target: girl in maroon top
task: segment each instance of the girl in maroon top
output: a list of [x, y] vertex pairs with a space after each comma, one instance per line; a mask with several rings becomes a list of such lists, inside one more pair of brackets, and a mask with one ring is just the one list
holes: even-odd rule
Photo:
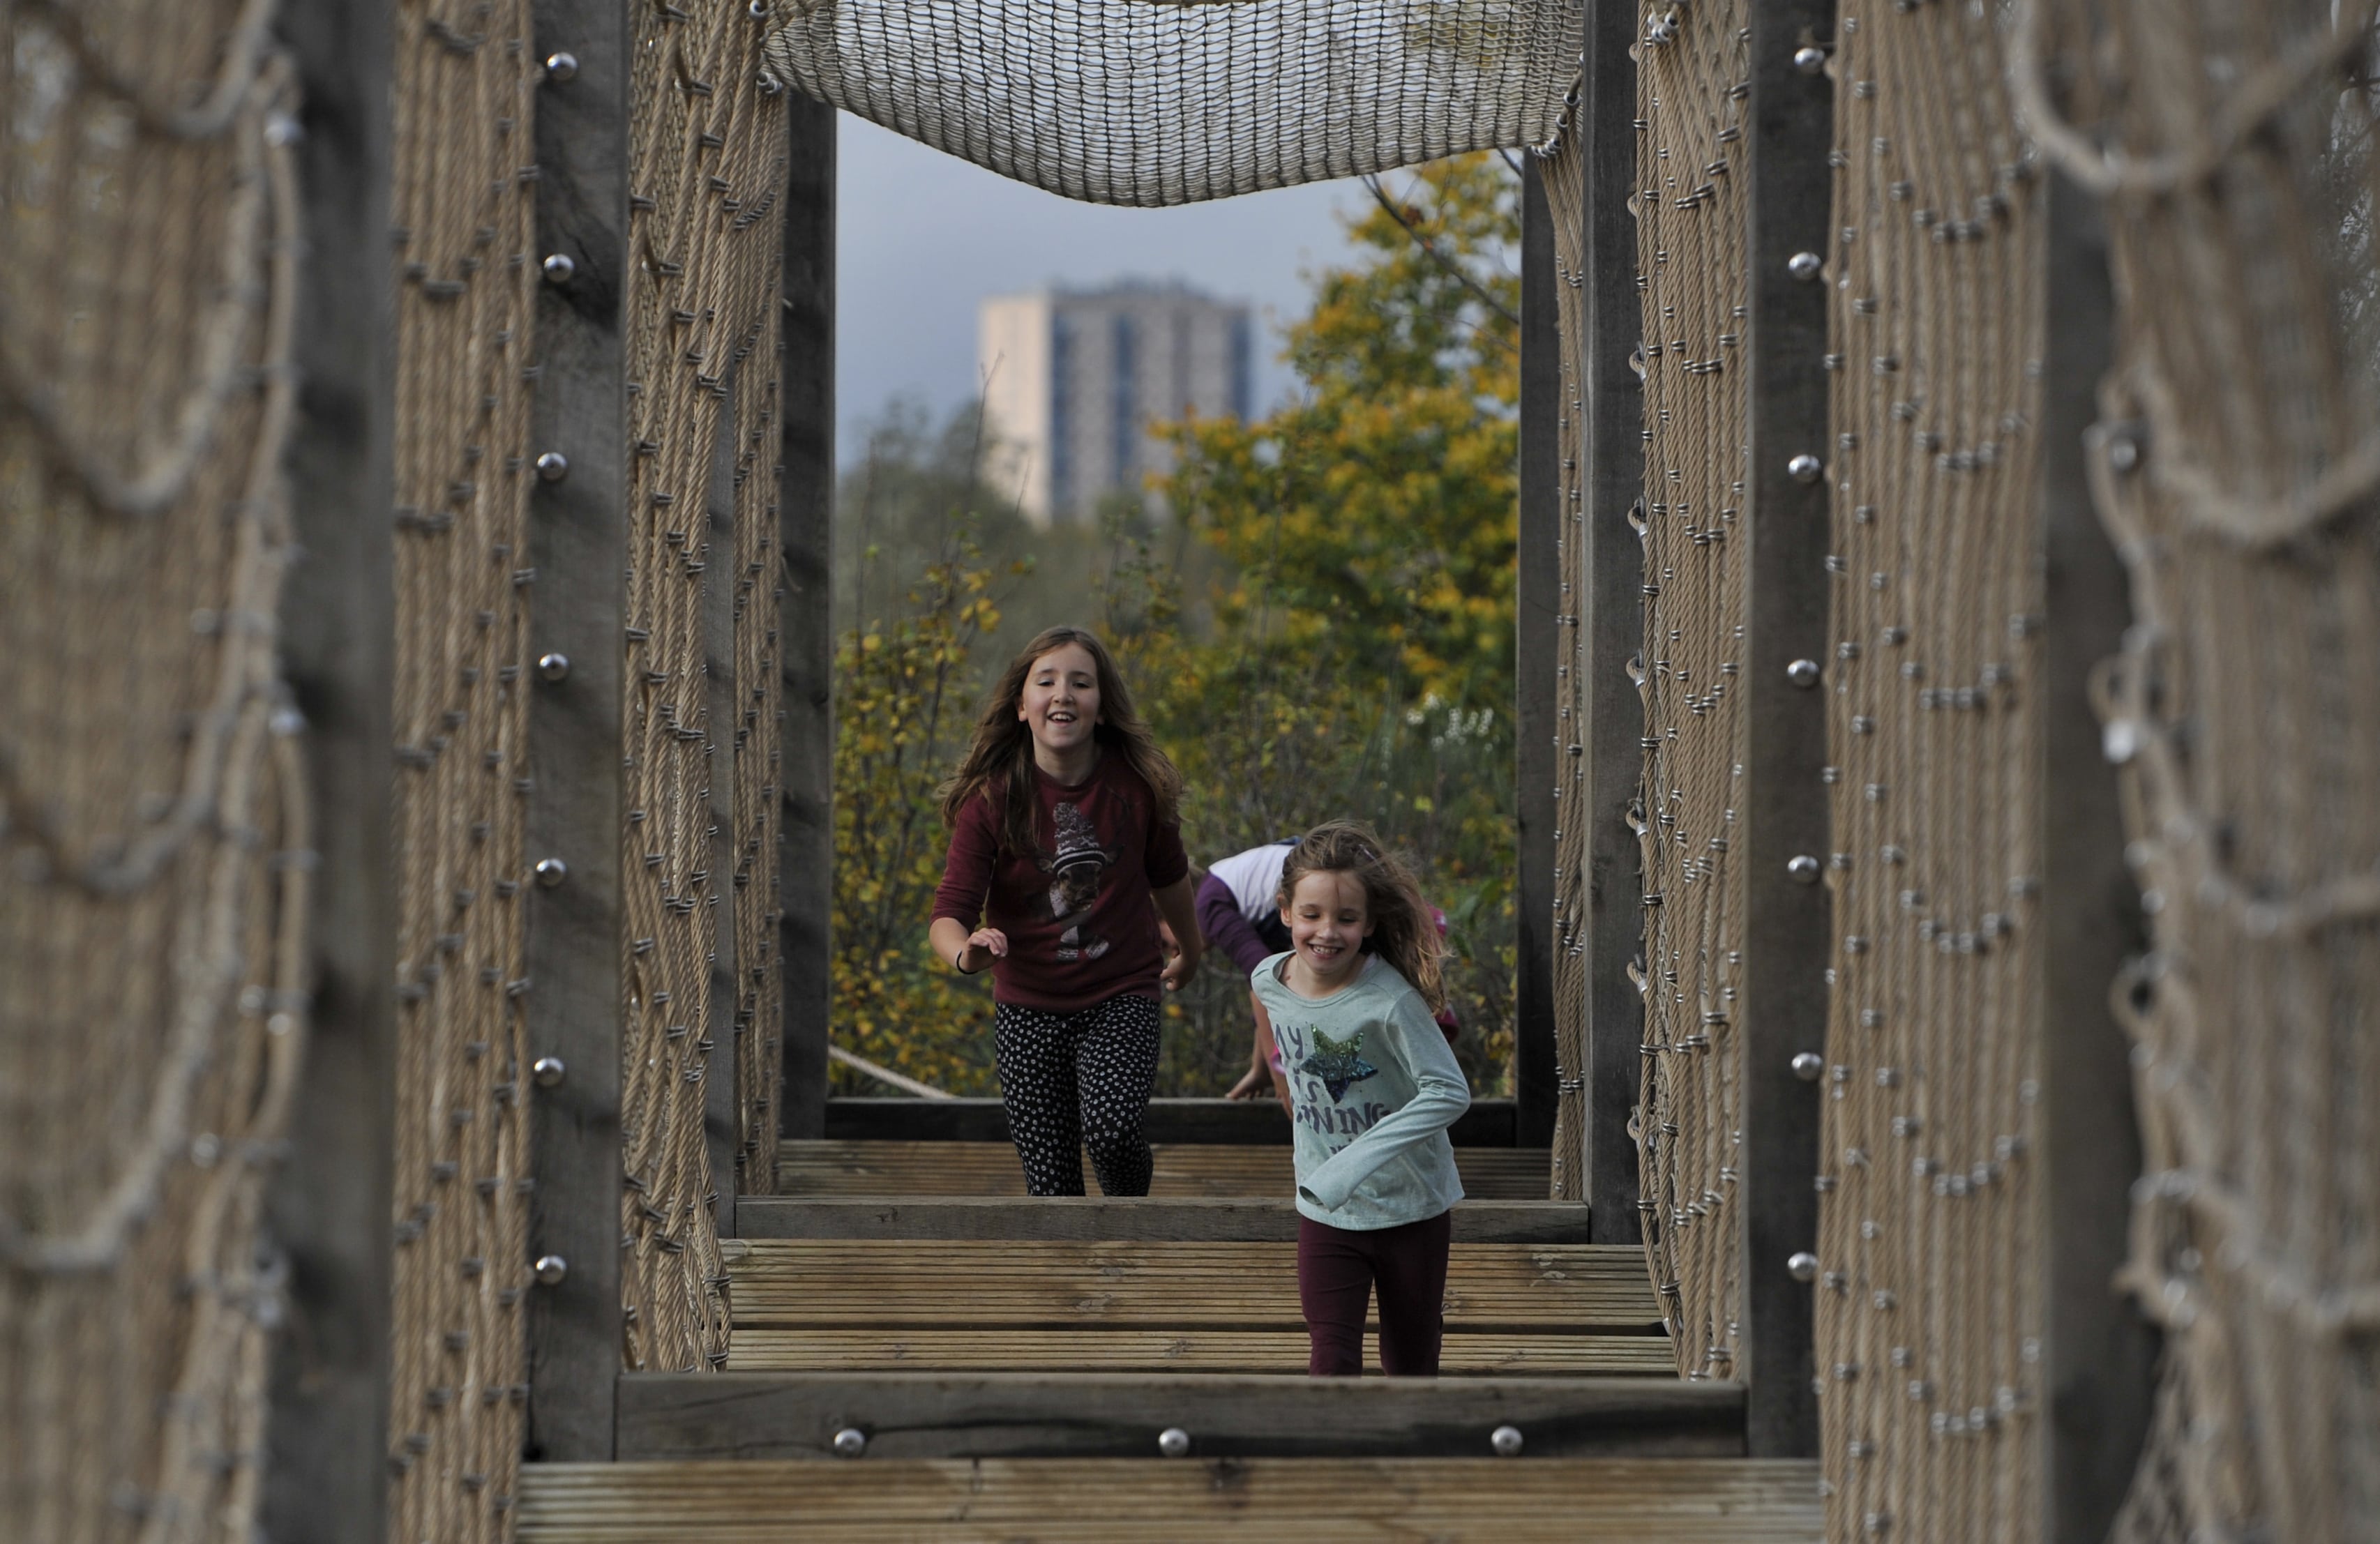
[[[1085, 1194], [1080, 1154], [1087, 1147], [1106, 1195], [1146, 1196], [1153, 1166], [1144, 1124], [1158, 1060], [1160, 991], [1176, 989], [1195, 973], [1200, 950], [1189, 871], [1177, 824], [1182, 778], [1136, 713], [1108, 649], [1087, 630], [1059, 626], [1038, 634], [1001, 676], [960, 769], [941, 791], [950, 847], [929, 934], [935, 951], [964, 975], [993, 970], [996, 1060], [1011, 1131], [1033, 1196]], [[1160, 911], [1184, 947], [1169, 963], [1160, 948]]]

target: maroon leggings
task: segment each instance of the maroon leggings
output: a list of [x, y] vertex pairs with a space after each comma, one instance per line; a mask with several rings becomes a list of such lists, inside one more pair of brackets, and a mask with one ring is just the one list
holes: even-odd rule
[[1378, 1285], [1380, 1364], [1389, 1376], [1437, 1376], [1443, 1332], [1443, 1298], [1449, 1262], [1451, 1215], [1450, 1211], [1420, 1222], [1376, 1230], [1343, 1230], [1300, 1216], [1298, 1249], [1299, 1294], [1310, 1337], [1310, 1376], [1360, 1376], [1364, 1369], [1363, 1342], [1367, 1305]]

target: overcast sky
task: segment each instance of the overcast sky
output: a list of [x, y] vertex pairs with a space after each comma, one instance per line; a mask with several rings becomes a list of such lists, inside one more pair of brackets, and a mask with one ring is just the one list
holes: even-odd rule
[[1306, 307], [1301, 272], [1344, 252], [1337, 211], [1364, 194], [1356, 183], [1319, 185], [1162, 211], [1116, 209], [1063, 199], [991, 174], [844, 115], [839, 119], [837, 411], [844, 453], [852, 453], [856, 426], [877, 416], [896, 392], [917, 394], [939, 416], [976, 394], [975, 310], [979, 298], [1060, 283], [1087, 286], [1122, 278], [1182, 279], [1220, 298], [1246, 299], [1257, 308], [1262, 335], [1256, 387], [1260, 409], [1285, 393], [1292, 377], [1278, 362], [1278, 321], [1301, 315]]

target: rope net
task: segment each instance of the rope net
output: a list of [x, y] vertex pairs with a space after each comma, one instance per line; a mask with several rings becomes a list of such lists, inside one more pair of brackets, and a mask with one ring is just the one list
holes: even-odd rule
[[397, 1015], [389, 1498], [392, 1538], [469, 1541], [506, 1538], [528, 1395], [522, 1300], [529, 1284], [524, 923], [527, 694], [530, 685], [526, 523], [532, 383], [533, 186], [526, 178], [537, 77], [527, 0], [400, 0], [394, 11], [392, 198], [396, 255], [395, 780], [392, 838], [397, 877]]
[[1556, 942], [1551, 969], [1555, 1009], [1556, 1120], [1552, 1140], [1548, 1199], [1583, 1201], [1587, 1196], [1585, 1075], [1588, 1024], [1589, 833], [1593, 821], [1587, 751], [1589, 715], [1584, 608], [1591, 580], [1585, 526], [1587, 461], [1584, 377], [1586, 157], [1574, 126], [1575, 106], [1539, 166], [1554, 235], [1555, 288], [1559, 332], [1557, 421], [1559, 510], [1556, 539], [1561, 593], [1556, 619], [1556, 763], [1552, 919]]
[[[712, 723], [711, 680], [775, 649], [773, 504], [780, 191], [785, 177], [784, 114], [761, 79], [762, 25], [746, 7], [718, 5], [690, 14], [670, 6], [638, 8], [631, 87], [629, 272], [626, 303], [629, 450], [624, 848], [623, 1290], [628, 1368], [690, 1371], [724, 1363], [728, 1345], [727, 1281], [713, 1216], [718, 1180], [706, 1140], [706, 1092], [718, 1032], [772, 1042], [775, 1020], [762, 1021], [775, 894], [773, 811], [714, 846], [719, 822], [774, 799], [774, 669], [747, 682], [733, 725]], [[725, 581], [733, 597], [732, 655], [713, 660], [706, 643], [706, 586]], [[753, 1189], [768, 1186], [754, 1115], [774, 1116], [770, 1094], [755, 1092], [738, 1141]], [[712, 499], [734, 515], [737, 531], [713, 547]], [[774, 1086], [772, 1046], [753, 1050], [761, 1089]], [[716, 494], [711, 471], [723, 442], [731, 489]], [[732, 779], [714, 809], [713, 778]], [[733, 1049], [717, 1070], [732, 1077]]]
[[2058, 83], [2072, 86], [2095, 136], [2068, 127], [2031, 58], [2017, 78], [2061, 163], [2106, 201], [2119, 300], [2117, 368], [2106, 383], [2094, 478], [2101, 515], [2129, 569], [2136, 626], [2100, 682], [2109, 754], [2125, 764], [2131, 842], [2154, 947], [2117, 996], [2132, 1034], [2147, 1176], [2137, 1189], [2129, 1285], [2166, 1333], [2167, 1364], [2152, 1437], [2118, 1537], [2129, 1544], [2209, 1539], [2380, 1539], [2380, 399], [2373, 376], [2380, 319], [2372, 241], [2375, 185], [2373, 6], [2224, 0], [2076, 0], [2051, 8]]
[[1008, 0], [773, 0], [767, 64], [776, 77], [818, 99], [946, 152], [1064, 197], [1114, 204], [1160, 207], [1384, 170], [1473, 151], [1542, 143], [1552, 138], [1577, 66], [1582, 0], [1091, 0], [1059, 6]]
[[249, 1540], [260, 1490], [268, 1327], [279, 1313], [279, 1266], [261, 1234], [262, 1186], [280, 1148], [305, 1036], [307, 960], [302, 926], [311, 859], [297, 718], [279, 676], [276, 621], [290, 536], [280, 471], [297, 387], [288, 367], [298, 250], [288, 68], [268, 47], [269, 5], [0, 5], [0, 1513], [13, 1537], [68, 1543]]
[[1646, 1255], [1683, 1377], [1731, 1377], [1741, 1304], [1740, 1216], [1735, 1206], [1742, 1124], [1737, 1024], [1750, 1006], [1738, 1000], [1744, 877], [1728, 851], [1742, 788], [1744, 711], [1738, 676], [1748, 609], [1749, 537], [1745, 474], [1749, 404], [1742, 347], [1748, 305], [1746, 180], [1735, 174], [1745, 145], [1749, 66], [1746, 0], [1682, 7], [1666, 38], [1647, 37], [1638, 51], [1636, 226], [1642, 318], [1645, 489], [1633, 520], [1644, 539], [1644, 651], [1633, 667], [1643, 694], [1645, 769], [1638, 828], [1645, 891], [1645, 1068], [1636, 1123]]
[[2032, 1166], [2044, 964], [2035, 920], [2046, 792], [2038, 620], [2046, 602], [2037, 449], [2044, 316], [2044, 189], [2005, 92], [2001, 18], [1957, 6], [1877, 6], [1840, 15], [1833, 60], [1837, 156], [1829, 287], [1831, 656], [1825, 661], [1834, 935], [1820, 1141], [1815, 1346], [1830, 1536], [2029, 1541], [2039, 1534], [2041, 1251]]

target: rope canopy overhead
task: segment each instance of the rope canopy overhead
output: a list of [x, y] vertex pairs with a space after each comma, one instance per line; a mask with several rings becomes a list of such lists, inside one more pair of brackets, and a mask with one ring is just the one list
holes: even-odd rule
[[1577, 0], [1250, 0], [1174, 5], [1137, 0], [820, 0], [813, 5], [780, 0], [764, 53], [774, 78], [880, 126], [1010, 177], [1072, 199], [1127, 206], [1169, 206], [1387, 170], [1468, 151], [1543, 144], [1553, 139], [1577, 73], [1583, 9]]

